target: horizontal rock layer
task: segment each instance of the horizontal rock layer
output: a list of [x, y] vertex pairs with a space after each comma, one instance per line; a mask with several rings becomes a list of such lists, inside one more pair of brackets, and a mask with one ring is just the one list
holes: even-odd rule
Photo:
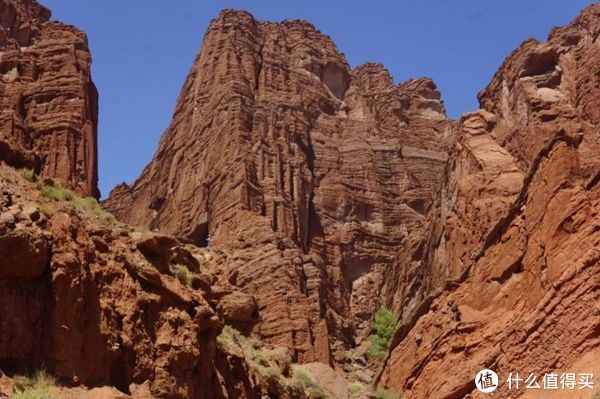
[[98, 95], [90, 75], [91, 58], [85, 34], [73, 27], [49, 20], [50, 11], [31, 0], [0, 0], [0, 159], [14, 166], [31, 168], [44, 177], [56, 178], [64, 185], [83, 195], [99, 197], [97, 185], [97, 137]]

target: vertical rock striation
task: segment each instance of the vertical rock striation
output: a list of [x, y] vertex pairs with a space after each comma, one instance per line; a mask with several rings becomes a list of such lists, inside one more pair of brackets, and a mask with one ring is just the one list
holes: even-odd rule
[[97, 136], [98, 96], [90, 75], [91, 58], [85, 34], [73, 27], [49, 20], [50, 11], [32, 0], [0, 0], [0, 159], [14, 166], [32, 168], [42, 176], [55, 178], [79, 194], [98, 197], [97, 178]]
[[305, 21], [287, 21], [279, 24], [257, 21], [246, 12], [224, 11], [209, 27], [200, 52], [183, 87], [172, 122], [162, 138], [154, 158], [131, 187], [123, 184], [114, 189], [106, 204], [118, 218], [129, 223], [187, 237], [200, 245], [208, 244], [227, 255], [226, 274], [231, 282], [257, 298], [262, 318], [255, 332], [267, 341], [294, 348], [294, 360], [333, 362], [332, 354], [339, 358], [347, 347], [367, 337], [373, 312], [380, 304], [379, 293], [387, 266], [412, 233], [424, 229], [425, 214], [441, 181], [453, 130], [434, 82], [421, 78], [396, 85], [383, 66], [369, 63], [352, 71], [331, 40]]

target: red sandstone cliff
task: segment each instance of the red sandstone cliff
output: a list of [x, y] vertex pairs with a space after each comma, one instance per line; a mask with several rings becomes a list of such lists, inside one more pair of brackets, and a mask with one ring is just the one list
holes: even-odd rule
[[[493, 369], [505, 379], [509, 373], [586, 372], [598, 374], [600, 361], [600, 252], [600, 227], [597, 216], [600, 209], [598, 108], [600, 104], [600, 53], [597, 42], [600, 31], [600, 4], [588, 8], [568, 26], [552, 30], [547, 43], [528, 40], [509, 56], [487, 87], [479, 95], [482, 110], [462, 116], [457, 141], [450, 157], [442, 196], [431, 218], [436, 219], [417, 266], [426, 272], [412, 281], [420, 301], [410, 309], [399, 307], [404, 324], [397, 332], [381, 380], [382, 384], [413, 398], [447, 398], [478, 397], [473, 379], [478, 370], [486, 367]], [[531, 390], [508, 391], [503, 380], [494, 397], [519, 397], [533, 394]], [[407, 304], [406, 298], [391, 288], [387, 295], [396, 305]], [[591, 397], [589, 391], [572, 393], [575, 397]], [[405, 256], [400, 258], [399, 265], [408, 264]]]
[[49, 20], [50, 11], [32, 0], [0, 0], [0, 159], [14, 166], [31, 168], [43, 176], [56, 178], [66, 186], [81, 194], [95, 197], [99, 196], [97, 185], [97, 121], [98, 115], [97, 92], [90, 76], [91, 59], [85, 34], [73, 27]]
[[433, 81], [419, 78], [395, 86], [388, 72], [379, 64], [366, 64], [352, 71], [331, 40], [305, 21], [289, 21], [278, 24], [257, 21], [245, 12], [225, 11], [210, 25], [201, 49], [179, 97], [172, 124], [162, 138], [155, 157], [132, 186], [121, 185], [113, 191], [106, 204], [121, 221], [186, 237], [204, 246], [209, 235], [212, 249], [228, 254], [223, 272], [235, 286], [257, 297], [262, 317], [255, 331], [264, 340], [293, 348], [297, 362], [332, 362], [332, 353], [340, 360], [345, 350], [369, 334], [371, 316], [379, 304], [379, 291], [387, 265], [411, 234], [423, 229], [424, 216], [442, 176], [452, 129]]

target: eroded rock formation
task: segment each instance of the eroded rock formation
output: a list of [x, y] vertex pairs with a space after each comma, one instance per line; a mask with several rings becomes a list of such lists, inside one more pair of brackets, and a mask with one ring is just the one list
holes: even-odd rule
[[[18, 174], [3, 166], [0, 182], [1, 198], [0, 242], [3, 249], [0, 264], [0, 324], [2, 332], [0, 339], [0, 365], [5, 372], [23, 372], [45, 367], [63, 383], [71, 385], [111, 385], [128, 394], [135, 387], [151, 381], [151, 390], [156, 397], [210, 397], [205, 386], [218, 387], [214, 366], [216, 339], [222, 322], [209, 302], [211, 295], [202, 281], [192, 282], [195, 291], [185, 287], [158, 260], [157, 254], [172, 258], [186, 250], [173, 239], [168, 246], [152, 250], [142, 244], [148, 240], [139, 233], [109, 225], [93, 215], [77, 213], [66, 206], [47, 202], [33, 189], [21, 183]], [[191, 255], [186, 262], [192, 270], [199, 267]]]
[[50, 11], [32, 0], [0, 0], [0, 159], [15, 167], [27, 167], [33, 169], [42, 176], [56, 178], [64, 185], [83, 195], [98, 197], [97, 178], [97, 121], [98, 115], [97, 92], [90, 76], [91, 59], [85, 34], [74, 27], [50, 20]]
[[[13, 376], [44, 370], [58, 380], [51, 393], [57, 398], [133, 398], [137, 399], [170, 398], [253, 398], [271, 394], [276, 397], [301, 399], [311, 397], [289, 378], [291, 355], [287, 349], [261, 346], [263, 357], [271, 353], [274, 360], [259, 358], [265, 363], [279, 361], [276, 375], [261, 373], [251, 366], [249, 356], [234, 345], [220, 345], [217, 338], [225, 324], [251, 329], [258, 317], [256, 304], [253, 298], [228, 286], [210, 285], [207, 270], [212, 267], [210, 254], [172, 237], [134, 230], [107, 220], [103, 212], [83, 209], [72, 204], [45, 198], [35, 184], [27, 181], [15, 170], [0, 163], [0, 336], [0, 397], [12, 397], [13, 384], [3, 373]], [[189, 280], [179, 277], [173, 268], [184, 268], [189, 272]]]
[[[383, 384], [414, 398], [457, 398], [469, 395], [475, 390], [473, 378], [480, 369], [488, 366], [505, 378], [510, 373], [580, 372], [599, 373], [600, 355], [598, 300], [600, 293], [600, 235], [597, 215], [600, 210], [600, 194], [597, 175], [600, 170], [598, 120], [599, 90], [597, 85], [600, 63], [597, 39], [600, 31], [600, 5], [592, 5], [566, 27], [552, 30], [547, 43], [528, 40], [509, 56], [489, 85], [478, 95], [482, 109], [462, 117], [456, 145], [450, 157], [443, 195], [431, 218], [436, 219], [417, 266], [426, 272], [414, 281], [419, 299], [412, 309], [400, 306], [404, 324], [397, 332], [381, 380]], [[524, 395], [527, 391], [509, 392], [504, 385], [495, 395], [502, 398]], [[391, 288], [388, 293], [398, 305], [407, 300]]]
[[224, 11], [210, 26], [201, 49], [179, 97], [172, 124], [162, 137], [157, 154], [132, 186], [121, 185], [112, 192], [106, 204], [121, 221], [171, 234], [182, 235], [204, 246], [210, 236], [210, 247], [226, 254], [224, 274], [231, 283], [257, 298], [262, 319], [254, 332], [267, 341], [293, 347], [295, 362], [333, 362], [331, 355], [342, 357], [345, 349], [368, 336], [372, 314], [380, 304], [378, 295], [386, 267], [411, 234], [423, 230], [426, 213], [442, 177], [453, 130], [433, 81], [419, 78], [395, 86], [389, 73], [379, 64], [366, 64], [352, 71], [331, 40], [305, 21], [289, 21], [278, 24], [256, 21], [246, 12]]
[[[600, 207], [600, 84], [600, 5], [591, 6], [567, 27], [554, 29], [546, 43], [529, 40], [509, 56], [479, 98], [481, 108], [454, 122], [447, 119], [438, 89], [429, 78], [415, 79], [396, 85], [383, 66], [369, 63], [352, 70], [330, 39], [305, 21], [257, 22], [249, 13], [226, 10], [211, 24], [179, 98], [173, 118], [154, 157], [134, 184], [117, 186], [105, 204], [121, 220], [137, 228], [105, 220], [101, 210], [80, 199], [58, 202], [41, 195], [49, 180], [28, 181], [12, 167], [28, 167], [84, 195], [96, 196], [96, 94], [88, 72], [90, 59], [84, 34], [73, 28], [49, 20], [49, 11], [32, 1], [0, 0], [0, 228], [0, 397], [11, 395], [11, 375], [44, 367], [59, 379], [58, 397], [211, 398], [240, 397], [311, 398], [311, 394], [293, 381], [294, 362], [317, 374], [331, 395], [343, 398], [348, 387], [337, 372], [315, 361], [337, 366], [360, 359], [363, 383], [373, 378], [360, 351], [349, 352], [369, 335], [374, 311], [382, 304], [393, 309], [401, 321], [376, 382], [409, 398], [451, 399], [477, 396], [473, 376], [486, 366], [505, 376], [511, 372], [587, 372], [599, 375]], [[496, 398], [524, 395], [500, 389]], [[242, 334], [263, 338], [267, 346]]]

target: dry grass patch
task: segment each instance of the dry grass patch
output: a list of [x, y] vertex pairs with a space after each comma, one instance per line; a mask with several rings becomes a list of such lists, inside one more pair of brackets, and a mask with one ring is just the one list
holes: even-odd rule
[[51, 389], [55, 386], [55, 379], [43, 370], [39, 370], [30, 376], [16, 376], [13, 380], [14, 385], [13, 388], [14, 399], [56, 399], [51, 393]]

